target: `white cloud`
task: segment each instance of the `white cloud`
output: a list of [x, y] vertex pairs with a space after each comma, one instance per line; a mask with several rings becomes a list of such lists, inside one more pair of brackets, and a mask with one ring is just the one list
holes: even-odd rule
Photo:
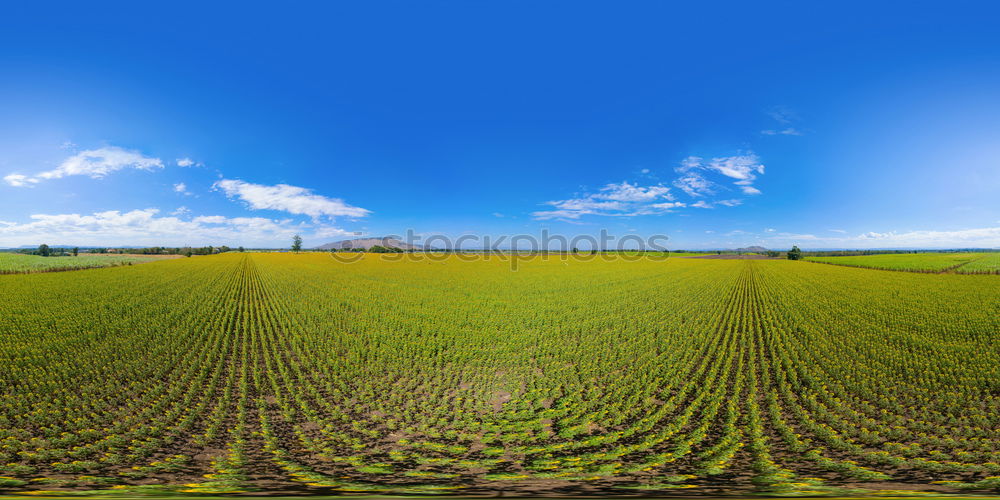
[[695, 169], [701, 168], [702, 164], [703, 158], [698, 156], [689, 156], [681, 160], [681, 165], [674, 170], [681, 173], [689, 171]]
[[669, 187], [660, 185], [642, 186], [624, 182], [609, 184], [599, 189], [597, 193], [587, 194], [577, 198], [545, 202], [556, 210], [537, 211], [532, 213], [533, 218], [540, 220], [558, 219], [575, 220], [585, 215], [608, 216], [622, 216], [626, 217], [664, 213], [683, 204], [667, 203], [673, 199]]
[[191, 195], [191, 194], [187, 189], [187, 187], [185, 183], [178, 183], [173, 185], [174, 191], [181, 194], [187, 195]]
[[690, 156], [681, 161], [681, 165], [674, 169], [683, 175], [674, 181], [674, 185], [686, 192], [689, 196], [698, 197], [714, 193], [713, 187], [714, 183], [697, 172], [699, 171], [712, 172], [734, 180], [733, 184], [739, 187], [744, 194], [756, 195], [762, 192], [752, 185], [759, 175], [764, 175], [765, 167], [755, 153], [748, 153], [724, 157], [717, 157], [707, 161], [697, 156]]
[[499, 218], [503, 218], [504, 216], [504, 214], [498, 212], [494, 212], [491, 214], [495, 217]]
[[650, 205], [653, 209], [667, 210], [675, 208], [681, 208], [686, 206], [685, 203], [679, 202], [667, 202], [663, 203], [659, 203]]
[[219, 215], [214, 216], [199, 216], [192, 219], [193, 222], [201, 224], [221, 224], [226, 223], [228, 219], [226, 217]]
[[706, 195], [714, 194], [713, 187], [714, 183], [706, 179], [696, 172], [690, 172], [674, 181], [673, 185], [682, 190], [690, 196], [695, 197]]
[[175, 160], [177, 166], [184, 167], [201, 166], [201, 163], [196, 162], [190, 159], [191, 158], [180, 158]]
[[728, 177], [744, 181], [752, 181], [756, 178], [756, 174], [764, 174], [764, 166], [759, 162], [759, 158], [754, 153], [750, 153], [745, 155], [739, 155], [727, 157], [713, 158], [711, 162], [704, 164], [703, 168], [716, 171]]
[[257, 217], [200, 216], [187, 221], [180, 217], [188, 211], [182, 207], [171, 216], [158, 216], [159, 210], [151, 208], [126, 212], [114, 211], [97, 212], [89, 215], [71, 214], [36, 214], [30, 216], [30, 222], [0, 224], [0, 241], [11, 246], [46, 243], [91, 246], [141, 245], [173, 246], [194, 245], [242, 245], [266, 247], [286, 247], [295, 233], [317, 244], [323, 243], [322, 238], [349, 235], [347, 231], [324, 224], [297, 223], [289, 219], [279, 220]]
[[263, 209], [284, 211], [294, 214], [307, 215], [315, 219], [323, 216], [330, 217], [340, 216], [353, 217], [363, 217], [369, 214], [369, 210], [349, 205], [340, 199], [330, 198], [315, 194], [310, 189], [283, 184], [272, 186], [248, 183], [243, 181], [223, 179], [215, 183], [214, 187], [221, 190], [230, 198], [237, 198], [247, 203], [249, 208], [255, 210]]
[[593, 198], [626, 202], [645, 202], [654, 200], [660, 198], [673, 199], [669, 194], [670, 188], [660, 185], [643, 187], [623, 182], [619, 184], [609, 184], [601, 189], [600, 193], [593, 195]]
[[160, 159], [147, 157], [137, 152], [115, 147], [105, 147], [99, 149], [83, 151], [67, 158], [55, 169], [42, 172], [30, 177], [20, 174], [10, 174], [3, 179], [12, 186], [23, 187], [45, 180], [57, 179], [68, 176], [82, 175], [97, 179], [122, 169], [131, 168], [150, 171], [165, 167]]
[[4, 181], [10, 185], [16, 187], [26, 187], [39, 182], [39, 180], [34, 178], [19, 174], [11, 174], [4, 177]]
[[[545, 202], [553, 209], [533, 212], [532, 216], [538, 220], [560, 219], [567, 221], [577, 220], [586, 215], [626, 217], [665, 213], [677, 208], [688, 207], [686, 203], [675, 202], [670, 187], [661, 184], [642, 186], [628, 182], [608, 184], [593, 193], [584, 194], [574, 198]], [[720, 185], [705, 176], [709, 173], [734, 180], [733, 184], [739, 188], [742, 194], [758, 196], [762, 192], [752, 185], [758, 176], [764, 174], [765, 168], [756, 155], [750, 152], [744, 154], [713, 158], [707, 161], [700, 156], [689, 156], [683, 159], [675, 169], [681, 176], [673, 181], [672, 186], [681, 190], [691, 197], [700, 198], [715, 194], [720, 190], [732, 189]], [[742, 200], [730, 199], [718, 201], [699, 200], [689, 205], [696, 208], [712, 208], [715, 204], [731, 207], [741, 204]], [[649, 169], [643, 169], [644, 174]]]
[[772, 233], [776, 232], [776, 229], [772, 228], [767, 228], [766, 227], [765, 232]]
[[[829, 229], [829, 231], [842, 234], [846, 234], [847, 232], [847, 231], [840, 229]], [[1000, 223], [999, 221], [998, 223]]]
[[[1000, 247], [1000, 226], [991, 228], [978, 228], [946, 231], [934, 230], [914, 230], [902, 232], [867, 232], [852, 236], [821, 237], [810, 234], [801, 234], [781, 233], [769, 239], [777, 242], [792, 244], [797, 241], [808, 240], [813, 248], [925, 248], [929, 249], [942, 248], [961, 248], [976, 247], [993, 248]], [[839, 230], [831, 230], [845, 234]]]
[[761, 131], [761, 134], [773, 136], [776, 135], [801, 136], [803, 135], [803, 132], [791, 127], [779, 130], [767, 129]]

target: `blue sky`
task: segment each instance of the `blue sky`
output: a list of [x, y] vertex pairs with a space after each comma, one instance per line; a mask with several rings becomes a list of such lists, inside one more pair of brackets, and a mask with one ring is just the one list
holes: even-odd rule
[[882, 3], [723, 2], [700, 5], [663, 2], [374, 2], [234, 4], [120, 2], [41, 4], [26, 2], [4, 6], [0, 33], [0, 247], [33, 244], [286, 246], [296, 232], [311, 246], [360, 234], [508, 235], [524, 233], [669, 235], [672, 249], [732, 247], [753, 244], [779, 248], [1000, 246], [1000, 33], [994, 24], [1000, 9], [990, 2]]

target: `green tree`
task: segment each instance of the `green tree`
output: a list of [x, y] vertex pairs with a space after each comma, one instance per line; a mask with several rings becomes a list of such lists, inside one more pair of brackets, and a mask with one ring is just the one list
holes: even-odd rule
[[245, 248], [243, 246], [239, 246], [241, 247], [238, 247], [238, 252], [242, 252], [241, 253], [245, 251]]
[[787, 258], [790, 260], [802, 260], [802, 252], [797, 246], [793, 246], [791, 250], [787, 254]]
[[38, 255], [45, 257], [47, 257], [51, 255], [51, 251], [48, 245], [46, 244], [41, 244], [38, 248]]
[[293, 238], [293, 243], [291, 247], [292, 252], [297, 252], [301, 251], [302, 247], [302, 239], [299, 235], [295, 235]]
[[72, 255], [75, 257], [78, 256], [79, 250], [79, 248], [78, 247], [74, 247], [72, 251]]

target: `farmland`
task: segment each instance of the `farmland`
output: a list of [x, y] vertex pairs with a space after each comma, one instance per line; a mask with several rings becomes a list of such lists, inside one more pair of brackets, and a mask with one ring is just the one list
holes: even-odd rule
[[157, 258], [150, 256], [108, 255], [88, 255], [57, 257], [46, 257], [4, 252], [0, 252], [0, 274], [13, 274], [47, 272], [98, 268], [118, 266], [151, 261]]
[[387, 260], [371, 254], [347, 265], [323, 254], [225, 254], [90, 271], [1, 276], [0, 293], [0, 492], [100, 490], [122, 493], [232, 494], [259, 491], [319, 493], [452, 494], [724, 494], [843, 495], [903, 490], [989, 493], [1000, 489], [1000, 281], [993, 275], [899, 273], [781, 260], [526, 258], [515, 273], [496, 257]]
[[1000, 253], [990, 253], [968, 252], [966, 253], [914, 253], [863, 255], [859, 256], [807, 257], [809, 261], [840, 265], [875, 269], [920, 272], [953, 272], [965, 274], [979, 274], [1000, 273]]

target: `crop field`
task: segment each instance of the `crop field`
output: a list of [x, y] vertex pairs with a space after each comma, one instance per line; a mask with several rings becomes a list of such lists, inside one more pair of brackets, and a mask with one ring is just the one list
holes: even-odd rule
[[151, 261], [157, 257], [145, 257], [122, 255], [91, 255], [47, 257], [4, 252], [0, 252], [0, 274], [8, 274], [31, 273], [73, 270], [118, 266]]
[[963, 273], [987, 273], [1000, 274], [1000, 253], [989, 253], [982, 257], [965, 264], [957, 268], [956, 272]]
[[727, 494], [834, 495], [905, 492], [995, 493], [1000, 487], [1000, 279], [992, 275], [893, 273], [781, 260], [645, 259], [525, 259], [516, 273], [497, 258], [389, 261], [371, 253], [348, 265], [323, 254], [225, 254], [82, 272], [1, 276], [0, 287], [0, 491], [8, 493], [118, 493], [235, 494], [256, 492], [338, 494], [723, 495]]
[[891, 254], [863, 255], [859, 256], [805, 257], [809, 261], [875, 269], [918, 272], [953, 272], [967, 274], [979, 274], [1000, 273], [1000, 253], [983, 253], [979, 252], [959, 253], [933, 253]]

